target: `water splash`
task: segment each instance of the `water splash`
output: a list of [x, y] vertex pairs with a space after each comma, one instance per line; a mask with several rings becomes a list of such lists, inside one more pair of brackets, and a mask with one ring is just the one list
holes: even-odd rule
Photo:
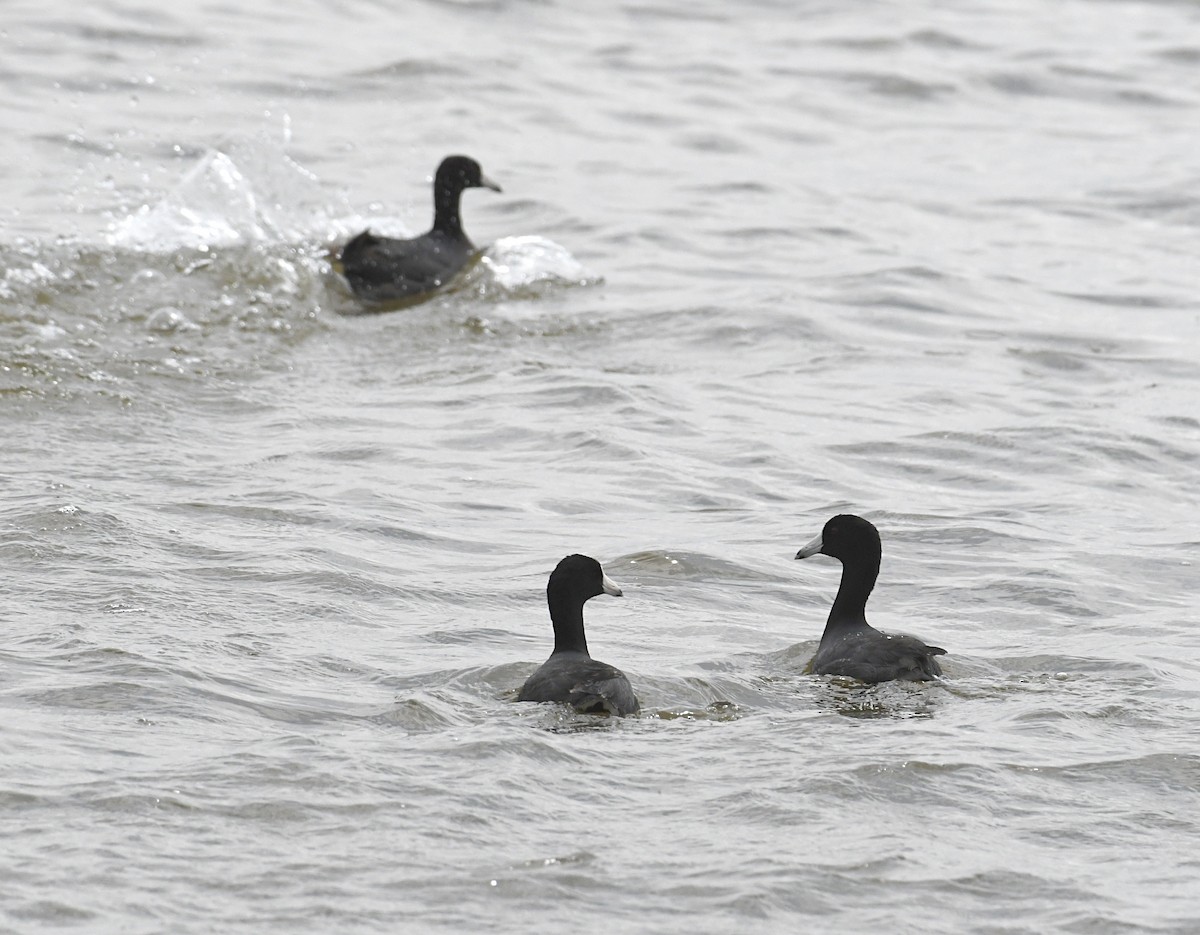
[[541, 282], [557, 282], [561, 284], [580, 285], [598, 281], [566, 248], [549, 239], [534, 235], [499, 238], [488, 250], [480, 262], [490, 271], [495, 282], [503, 288], [514, 290]]
[[[111, 247], [148, 252], [170, 252], [181, 249], [200, 249], [230, 245], [280, 242], [294, 239], [302, 228], [312, 229], [314, 212], [308, 206], [321, 204], [324, 196], [318, 178], [289, 157], [275, 139], [260, 137], [248, 140], [232, 140], [206, 152], [171, 192], [155, 205], [143, 205], [137, 212], [116, 222], [107, 239]], [[318, 221], [325, 212], [316, 207]]]

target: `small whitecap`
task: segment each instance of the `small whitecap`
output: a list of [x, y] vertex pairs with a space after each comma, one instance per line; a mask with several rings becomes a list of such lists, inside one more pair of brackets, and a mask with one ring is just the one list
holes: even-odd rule
[[35, 286], [53, 280], [57, 278], [53, 271], [41, 262], [33, 261], [28, 268], [13, 267], [5, 271], [5, 279], [9, 282], [19, 285]]
[[192, 330], [198, 327], [195, 323], [190, 320], [181, 310], [173, 306], [162, 306], [151, 313], [147, 320], [146, 325], [147, 330], [162, 333], [171, 333], [181, 330]]
[[531, 235], [502, 238], [494, 242], [480, 261], [488, 269], [497, 285], [507, 290], [518, 290], [538, 283], [553, 282], [574, 285], [584, 285], [598, 280], [566, 248], [544, 237]]
[[47, 341], [55, 340], [66, 336], [67, 332], [60, 326], [52, 322], [33, 325], [31, 330], [40, 339]]

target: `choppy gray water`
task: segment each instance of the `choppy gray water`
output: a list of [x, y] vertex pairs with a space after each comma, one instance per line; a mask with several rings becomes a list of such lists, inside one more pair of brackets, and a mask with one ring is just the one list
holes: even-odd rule
[[[0, 668], [0, 927], [11, 932], [639, 932], [1190, 933], [1200, 930], [1200, 636], [1197, 631], [1200, 164], [1200, 6], [1181, 2], [741, 4], [343, 3], [199, 7], [53, 1], [5, 5], [0, 64], [0, 402], [6, 451], [0, 533], [6, 609]], [[471, 153], [506, 191], [466, 193], [465, 225], [490, 250], [459, 289], [409, 312], [363, 317], [323, 259], [327, 245], [362, 227], [413, 233], [429, 224], [429, 175], [445, 153]], [[835, 511], [862, 512], [882, 528], [885, 561], [871, 619], [948, 647], [943, 684], [862, 688], [804, 675], [840, 572], [832, 560], [791, 561], [797, 548]], [[551, 643], [542, 590], [555, 561], [573, 550], [596, 555], [626, 594], [587, 605], [592, 652], [626, 669], [643, 699], [643, 717], [605, 722], [510, 700]]]

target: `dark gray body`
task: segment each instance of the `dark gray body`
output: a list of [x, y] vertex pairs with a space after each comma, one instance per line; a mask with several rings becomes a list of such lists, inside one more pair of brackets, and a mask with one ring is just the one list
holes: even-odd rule
[[928, 645], [917, 637], [900, 634], [888, 634], [864, 624], [863, 628], [835, 634], [825, 633], [811, 664], [814, 674], [837, 675], [855, 678], [868, 683], [876, 683], [891, 680], [929, 681], [941, 676], [941, 668], [935, 656], [947, 654], [943, 648]]
[[446, 233], [434, 230], [413, 239], [397, 239], [376, 236], [368, 230], [357, 235], [343, 247], [340, 258], [344, 275], [355, 295], [364, 300], [380, 303], [419, 298], [438, 290], [455, 279], [476, 255], [476, 248], [461, 231]]
[[617, 716], [636, 714], [641, 707], [629, 681], [619, 669], [597, 660], [582, 652], [563, 652], [554, 654], [527, 679], [520, 691], [517, 701], [569, 703], [578, 713], [605, 713]]

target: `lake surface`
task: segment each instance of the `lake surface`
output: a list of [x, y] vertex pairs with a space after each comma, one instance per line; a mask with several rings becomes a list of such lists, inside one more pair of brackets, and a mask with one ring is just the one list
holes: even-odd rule
[[[1200, 537], [1200, 6], [1184, 2], [655, 3], [419, 2], [170, 6], [9, 2], [0, 34], [0, 409], [6, 453], [0, 507], [5, 623], [0, 648], [0, 931], [20, 933], [637, 932], [1190, 933], [1200, 931], [1200, 641], [1196, 555]], [[327, 248], [363, 227], [403, 236], [428, 227], [433, 169], [448, 152], [470, 153], [505, 190], [466, 192], [463, 221], [485, 256], [452, 291], [401, 313], [364, 315], [327, 263]], [[833, 559], [792, 557], [836, 512], [863, 514], [880, 527], [885, 554], [870, 619], [947, 647], [944, 682], [869, 687], [805, 674], [841, 572]], [[629, 673], [643, 714], [613, 721], [512, 700], [552, 644], [543, 588], [557, 560], [576, 550], [597, 557], [625, 592], [587, 604], [591, 651]]]

